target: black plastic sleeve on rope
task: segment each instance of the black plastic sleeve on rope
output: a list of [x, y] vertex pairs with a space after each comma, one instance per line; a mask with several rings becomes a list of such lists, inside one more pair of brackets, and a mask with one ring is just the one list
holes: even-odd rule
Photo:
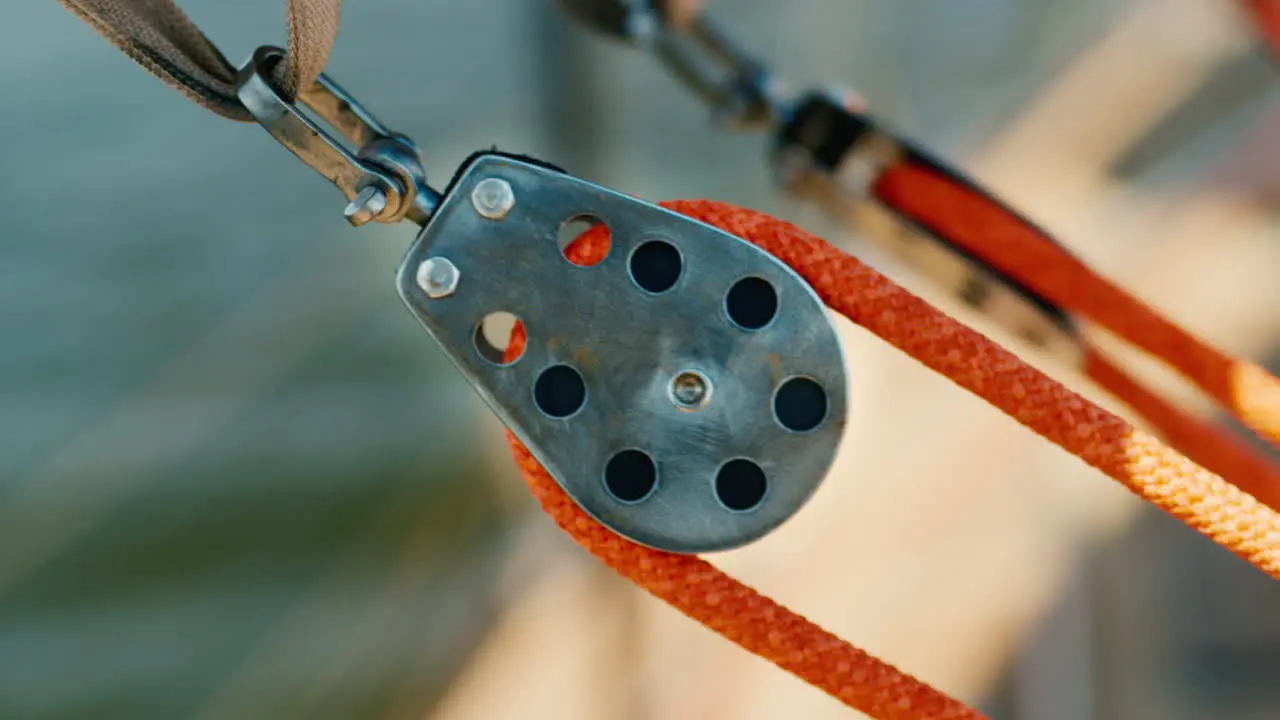
[[[800, 148], [818, 171], [834, 176], [862, 140], [875, 133], [892, 139], [901, 149], [903, 163], [919, 166], [978, 195], [1066, 252], [1065, 248], [1046, 232], [999, 200], [972, 180], [924, 149], [885, 131], [877, 121], [868, 115], [852, 111], [825, 94], [813, 93], [802, 98], [776, 136], [775, 142], [778, 148]], [[946, 245], [951, 251], [984, 269], [1066, 329], [1075, 329], [1073, 319], [1062, 309], [1042, 297], [1018, 280], [998, 270], [982, 257], [954, 243], [924, 219], [908, 215], [877, 196], [875, 200], [895, 214], [900, 221]]]

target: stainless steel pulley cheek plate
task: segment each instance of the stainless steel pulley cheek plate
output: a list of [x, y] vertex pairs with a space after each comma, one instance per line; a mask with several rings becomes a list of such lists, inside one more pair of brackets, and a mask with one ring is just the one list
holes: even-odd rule
[[[822, 481], [836, 453], [846, 421], [846, 378], [841, 346], [825, 306], [802, 278], [769, 254], [714, 227], [556, 171], [501, 156], [481, 156], [463, 173], [408, 253], [398, 279], [400, 293], [412, 311], [495, 412], [581, 507], [611, 529], [642, 544], [679, 553], [729, 549], [761, 537], [796, 513]], [[572, 263], [561, 250], [562, 227], [586, 216], [608, 226], [609, 250], [602, 260], [589, 266]], [[515, 315], [526, 329], [528, 343], [513, 362], [485, 325], [495, 312]]]

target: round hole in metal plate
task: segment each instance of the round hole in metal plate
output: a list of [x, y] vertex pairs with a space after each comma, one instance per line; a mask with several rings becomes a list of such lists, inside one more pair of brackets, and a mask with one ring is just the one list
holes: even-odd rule
[[682, 258], [678, 249], [670, 243], [662, 240], [651, 240], [641, 244], [633, 250], [628, 263], [630, 275], [637, 286], [650, 293], [659, 294], [670, 290], [679, 279], [682, 272]]
[[549, 367], [542, 371], [534, 382], [534, 400], [539, 409], [549, 417], [557, 419], [568, 418], [580, 410], [586, 402], [586, 386], [581, 374], [571, 366], [561, 364]]
[[520, 347], [514, 356], [508, 356], [515, 326], [521, 321], [513, 314], [505, 311], [495, 311], [484, 316], [475, 328], [473, 340], [476, 350], [483, 359], [497, 365], [508, 366], [514, 364], [524, 353], [524, 348]]
[[735, 282], [726, 295], [725, 306], [726, 312], [730, 320], [739, 327], [746, 330], [759, 330], [768, 325], [776, 316], [778, 309], [778, 295], [772, 284], [760, 277], [748, 277]]
[[581, 213], [569, 217], [560, 224], [557, 234], [557, 244], [563, 256], [572, 264], [585, 267], [593, 266], [603, 261], [608, 255], [611, 244], [611, 233], [607, 225], [597, 216], [587, 213]]
[[817, 428], [826, 418], [828, 410], [828, 397], [822, 385], [809, 377], [793, 377], [783, 382], [774, 393], [773, 408], [775, 417], [783, 427], [794, 432], [806, 432]]
[[604, 478], [606, 489], [618, 501], [629, 504], [641, 502], [651, 495], [657, 484], [657, 468], [652, 458], [644, 452], [636, 449], [627, 449], [614, 454], [606, 463]]
[[758, 507], [763, 500], [768, 490], [768, 481], [763, 469], [753, 461], [743, 458], [735, 458], [723, 464], [716, 473], [714, 487], [716, 496], [723, 506], [734, 512], [746, 512]]

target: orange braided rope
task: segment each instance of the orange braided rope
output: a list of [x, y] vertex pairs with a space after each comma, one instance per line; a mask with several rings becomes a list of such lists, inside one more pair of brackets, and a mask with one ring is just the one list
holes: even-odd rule
[[633, 543], [599, 524], [575, 504], [523, 446], [508, 433], [516, 461], [539, 504], [568, 535], [616, 572], [727, 639], [785, 669], [851, 707], [879, 720], [915, 720], [923, 718], [978, 720], [987, 716], [881, 661], [768, 598], [695, 556], [668, 553]]
[[[1255, 418], [1275, 413], [1278, 401], [1266, 399], [1264, 371], [1251, 364], [1231, 360], [1192, 337], [1088, 269], [1055, 244], [1037, 228], [982, 193], [957, 184], [926, 169], [903, 166], [891, 170], [892, 175], [878, 186], [885, 204], [953, 242], [978, 253], [986, 261], [998, 265], [994, 258], [1003, 257], [1012, 275], [1036, 290], [1054, 281], [1045, 270], [1065, 266], [1070, 276], [1057, 286], [1105, 317], [1117, 317], [1143, 336], [1155, 335], [1144, 347], [1168, 354], [1171, 348], [1189, 346], [1191, 356], [1201, 355], [1203, 371], [1212, 377], [1230, 376], [1232, 366], [1253, 394], [1236, 402]], [[1092, 349], [1088, 350], [1084, 370], [1086, 374], [1149, 421], [1170, 445], [1273, 508], [1280, 509], [1280, 468], [1262, 453], [1225, 430], [1194, 417], [1156, 396]], [[972, 222], [983, 222], [994, 231], [991, 237], [974, 231]], [[1185, 354], [1162, 355], [1167, 362], [1178, 362]], [[1100, 294], [1079, 298], [1088, 290]], [[1262, 395], [1262, 403], [1248, 399]]]
[[1275, 0], [1242, 0], [1245, 11], [1250, 15], [1259, 33], [1275, 52], [1280, 52], [1280, 3]]
[[1049, 240], [1042, 232], [972, 188], [966, 187], [928, 168], [906, 164], [890, 168], [875, 182], [874, 195], [886, 205], [1019, 280], [1051, 302], [1100, 325], [1171, 365], [1246, 424], [1275, 443], [1280, 443], [1280, 381], [1255, 363], [1231, 358], [1183, 330]]
[[1221, 476], [1273, 509], [1280, 509], [1280, 468], [1243, 439], [1224, 427], [1196, 417], [1178, 408], [1141, 385], [1093, 349], [1087, 349], [1085, 359], [1085, 374], [1102, 388], [1117, 398], [1150, 423], [1163, 440], [1195, 462]]
[[[805, 278], [829, 306], [1077, 456], [1275, 578], [1280, 579], [1280, 514], [1033, 368], [977, 332], [952, 319], [852, 257], [796, 227], [757, 212], [709, 201], [674, 201], [663, 206], [731, 232], [780, 258]], [[541, 506], [581, 545], [624, 576], [726, 638], [780, 666], [858, 710], [879, 719], [981, 718], [981, 714], [874, 658], [752, 590], [698, 558], [661, 552], [632, 543], [600, 525], [577, 506], [513, 436], [508, 435], [517, 463]], [[580, 237], [569, 249], [570, 259], [586, 263], [602, 257], [608, 246], [607, 230], [600, 227]], [[524, 343], [523, 328], [517, 327], [508, 353], [518, 355]]]
[[[863, 713], [882, 720], [915, 720], [921, 718], [980, 720], [986, 716], [872, 656], [777, 603], [697, 557], [664, 552], [632, 542], [600, 524], [575, 503], [509, 430], [507, 435], [516, 463], [535, 497], [560, 528], [610, 568], [727, 639], [781, 667]], [[577, 265], [593, 265], [608, 252], [610, 239], [607, 227], [599, 224], [576, 238], [565, 250], [566, 257]], [[508, 362], [522, 356], [527, 339], [523, 325], [517, 321], [505, 354]], [[716, 225], [714, 214], [698, 212], [699, 203], [662, 203], [668, 208]], [[706, 203], [709, 208], [737, 209], [732, 206]]]

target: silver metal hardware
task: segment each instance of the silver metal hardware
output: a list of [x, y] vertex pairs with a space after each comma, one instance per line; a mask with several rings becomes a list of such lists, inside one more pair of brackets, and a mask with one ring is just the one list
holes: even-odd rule
[[[814, 93], [800, 102], [776, 136], [772, 156], [774, 170], [786, 192], [816, 203], [830, 215], [853, 228], [861, 226], [866, 216], [873, 183], [887, 167], [908, 160], [912, 149], [880, 128], [858, 110], [859, 101], [845, 92]], [[978, 259], [934, 235], [895, 219], [875, 231], [863, 233], [862, 237], [919, 273], [936, 287], [988, 318], [1015, 338], [1050, 355], [1069, 366], [1078, 368], [1084, 357], [1084, 342], [1069, 314]]]
[[487, 178], [476, 185], [471, 194], [472, 203], [478, 213], [484, 217], [495, 220], [503, 218], [515, 206], [515, 197], [511, 187], [506, 181], [498, 178]]
[[[771, 163], [776, 179], [786, 192], [821, 206], [839, 222], [857, 231], [863, 224], [856, 218], [869, 209], [873, 184], [887, 167], [902, 160], [907, 151], [900, 140], [879, 128], [864, 115], [865, 101], [855, 92], [839, 87], [797, 98], [781, 87], [768, 69], [736, 45], [695, 7], [676, 23], [673, 0], [559, 0], [572, 16], [603, 34], [647, 48], [658, 55], [669, 71], [712, 107], [715, 116], [733, 126], [766, 130], [774, 135]], [[1078, 366], [1083, 356], [1083, 342], [1070, 315], [977, 259], [933, 235], [910, 228], [857, 233], [885, 249], [940, 287], [1026, 342], [1073, 366]]]
[[459, 285], [460, 274], [456, 266], [448, 258], [434, 257], [422, 261], [417, 268], [416, 279], [419, 287], [432, 299], [439, 299], [452, 295]]
[[351, 224], [358, 227], [373, 219], [385, 210], [387, 203], [387, 197], [381, 188], [372, 184], [366, 186], [358, 192], [355, 198], [350, 201], [344, 211], [344, 215]]
[[1081, 368], [1085, 357], [1085, 344], [1071, 316], [1010, 281], [983, 264], [969, 258], [935, 236], [902, 226], [897, 233], [868, 234], [868, 240], [878, 245], [931, 281], [933, 285], [973, 310], [994, 325], [993, 331], [1001, 331], [1056, 360], [1065, 367]]
[[685, 12], [681, 28], [673, 25], [679, 4], [670, 0], [559, 0], [566, 11], [594, 30], [649, 50], [663, 63], [667, 70], [713, 109], [713, 117], [718, 126], [737, 129], [757, 129], [769, 127], [784, 117], [790, 102], [790, 93], [766, 67], [749, 55], [701, 12]]
[[[581, 507], [608, 527], [638, 542], [677, 553], [729, 549], [761, 537], [797, 512], [821, 482], [836, 453], [846, 421], [846, 376], [839, 340], [823, 303], [802, 279], [781, 262], [752, 245], [708, 225], [562, 173], [501, 156], [487, 154], [466, 168], [408, 253], [399, 275], [399, 291], [409, 308], [492, 409]], [[609, 251], [591, 267], [574, 264], [561, 251], [556, 238], [563, 221], [586, 214], [600, 219], [609, 229]], [[528, 334], [523, 353], [517, 360], [493, 352], [479, 330], [486, 317], [500, 310], [516, 315]], [[520, 201], [497, 223], [475, 212], [475, 189], [491, 180], [505, 181]], [[442, 303], [423, 288], [435, 286], [435, 263], [447, 258], [467, 279]]]
[[369, 221], [393, 222], [406, 219], [424, 225], [439, 202], [439, 195], [429, 187], [418, 149], [410, 139], [387, 129], [350, 95], [323, 74], [299, 95], [297, 104], [308, 108], [355, 148], [354, 152], [319, 126], [294, 104], [287, 101], [272, 84], [273, 71], [285, 54], [282, 49], [266, 46], [257, 49], [238, 74], [236, 95], [253, 116], [275, 139], [340, 189], [349, 202], [344, 214], [353, 225], [361, 225]]
[[672, 400], [679, 409], [690, 411], [701, 409], [710, 401], [713, 390], [712, 382], [703, 374], [695, 370], [688, 370], [680, 373], [673, 378], [670, 388], [670, 393]]

